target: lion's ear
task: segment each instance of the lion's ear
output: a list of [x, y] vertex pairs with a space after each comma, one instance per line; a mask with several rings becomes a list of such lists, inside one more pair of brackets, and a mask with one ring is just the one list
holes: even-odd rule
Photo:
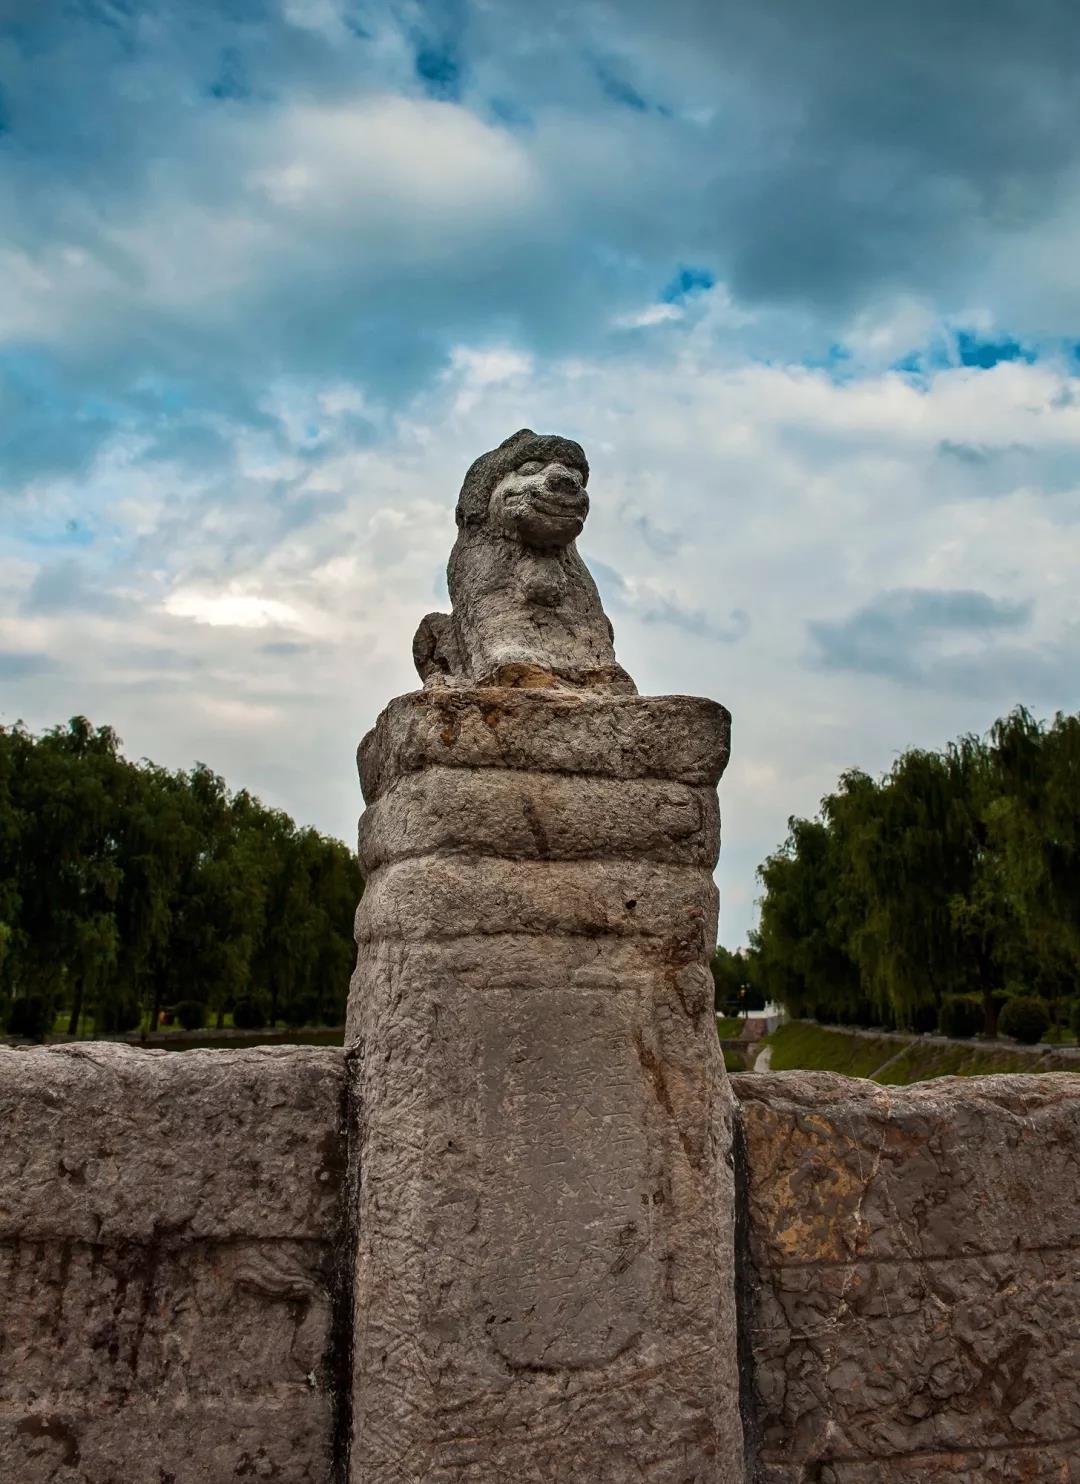
[[532, 429], [527, 428], [523, 428], [505, 440], [499, 445], [499, 450], [504, 449], [526, 438], [534, 438], [536, 435]]

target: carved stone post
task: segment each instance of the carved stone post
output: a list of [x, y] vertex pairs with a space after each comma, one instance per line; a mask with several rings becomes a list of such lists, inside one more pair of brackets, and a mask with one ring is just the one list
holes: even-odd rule
[[[610, 650], [610, 629], [594, 625], [584, 663], [574, 664], [573, 627], [528, 615], [529, 594], [502, 573], [498, 593], [519, 606], [507, 616], [505, 654], [487, 602], [483, 661], [453, 589], [455, 615], [425, 619], [417, 649], [443, 655], [425, 690], [393, 700], [360, 747], [359, 764], [366, 803], [359, 841], [367, 885], [356, 921], [360, 955], [351, 995], [348, 1038], [356, 1090], [356, 1233], [352, 1484], [510, 1484], [625, 1484], [739, 1484], [743, 1477], [735, 1347], [731, 1103], [714, 1026], [708, 956], [716, 937], [717, 782], [727, 760], [729, 717], [716, 703], [684, 697], [638, 698]], [[516, 479], [545, 481], [566, 466], [563, 440], [533, 440], [541, 449]], [[523, 554], [534, 566], [561, 558], [543, 547]], [[554, 652], [527, 645], [556, 631]]]

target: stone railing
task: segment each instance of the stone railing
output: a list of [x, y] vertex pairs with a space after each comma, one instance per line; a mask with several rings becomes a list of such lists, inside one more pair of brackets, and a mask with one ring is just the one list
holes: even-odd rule
[[[718, 1452], [685, 1466], [686, 1445], [665, 1449], [707, 1367], [658, 1383], [664, 1340], [633, 1332], [576, 1368], [562, 1350], [546, 1369], [518, 1361], [535, 1330], [492, 1339], [476, 1355], [475, 1391], [489, 1399], [464, 1436], [453, 1407], [398, 1466], [397, 1478], [504, 1481], [507, 1446], [547, 1480], [757, 1481], [761, 1484], [1067, 1481], [1080, 1451], [1080, 1384], [1073, 1333], [1080, 1294], [1080, 1080], [1071, 1074], [952, 1079], [894, 1090], [820, 1072], [735, 1076], [734, 1234], [695, 1239], [703, 1283], [669, 1291], [663, 1266], [627, 1281], [636, 1257], [617, 1227], [563, 1226], [548, 1252], [553, 1276], [528, 1271], [529, 1240], [524, 1218], [467, 1284], [501, 1285], [509, 1302], [550, 1289], [566, 1295], [578, 1250], [598, 1269], [595, 1342], [603, 1345], [651, 1289], [681, 1302], [692, 1322], [713, 1327], [701, 1343], [706, 1364], [739, 1347], [742, 1416]], [[354, 1396], [354, 1276], [358, 1234], [348, 1221], [345, 1055], [314, 1048], [168, 1053], [104, 1046], [0, 1053], [0, 1480], [25, 1484], [215, 1484], [261, 1478], [280, 1484], [336, 1484], [373, 1475], [359, 1427], [379, 1433], [385, 1420]], [[403, 1272], [429, 1273], [475, 1218], [452, 1199], [433, 1211], [428, 1244], [402, 1253]], [[611, 1461], [588, 1473], [562, 1445], [577, 1413], [601, 1414]], [[401, 1345], [435, 1347], [435, 1307], [398, 1324]], [[579, 1313], [566, 1321], [564, 1347], [593, 1341]], [[445, 1397], [469, 1403], [461, 1369], [449, 1372]], [[627, 1217], [618, 1191], [597, 1207]], [[540, 1335], [564, 1336], [549, 1307]], [[524, 1269], [520, 1294], [509, 1285], [519, 1255]], [[518, 1404], [517, 1440], [501, 1436]], [[438, 1370], [429, 1377], [433, 1407], [442, 1394]], [[523, 1407], [545, 1386], [548, 1406]], [[703, 1292], [727, 1295], [710, 1310]]]

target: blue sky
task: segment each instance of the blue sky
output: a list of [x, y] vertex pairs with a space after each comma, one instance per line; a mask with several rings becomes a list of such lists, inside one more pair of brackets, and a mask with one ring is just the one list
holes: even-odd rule
[[318, 827], [350, 839], [359, 802], [351, 751], [386, 699], [414, 684], [409, 647], [417, 618], [441, 600], [454, 499], [468, 461], [523, 424], [576, 436], [590, 454], [593, 512], [582, 542], [610, 609], [621, 659], [645, 690], [709, 693], [735, 713], [734, 758], [722, 787], [721, 936], [735, 944], [753, 920], [754, 866], [849, 765], [882, 770], [902, 748], [979, 730], [1019, 701], [1041, 714], [1080, 707], [1080, 89], [1080, 16], [1071, 0], [916, 0], [890, 7], [847, 0], [643, 4], [381, 3], [336, 0], [8, 0], [0, 15], [0, 721], [46, 725], [79, 711], [117, 726], [130, 753], [180, 767], [198, 758]]

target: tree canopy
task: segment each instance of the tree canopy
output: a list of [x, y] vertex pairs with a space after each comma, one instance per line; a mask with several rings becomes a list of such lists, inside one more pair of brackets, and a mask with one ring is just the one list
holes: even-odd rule
[[204, 764], [182, 773], [123, 758], [115, 731], [77, 717], [36, 737], [20, 725], [0, 729], [0, 1016], [13, 1028], [45, 1028], [64, 1013], [71, 1035], [86, 1025], [99, 1033], [157, 1025], [160, 1013], [182, 1002], [197, 1002], [218, 1025], [241, 997], [249, 1003], [248, 1018], [295, 1025], [341, 1023], [353, 957], [352, 918], [362, 884], [354, 855], [343, 843], [295, 825], [285, 813], [267, 808], [244, 789], [234, 793]]
[[1049, 1002], [1052, 1013], [1080, 991], [1080, 716], [1057, 715], [1051, 724], [1039, 723], [1022, 707], [996, 723], [986, 738], [966, 736], [938, 751], [908, 750], [880, 780], [854, 770], [843, 775], [814, 820], [791, 818], [787, 841], [758, 868], [762, 885], [761, 914], [750, 957], [756, 982], [794, 1015], [921, 1028], [936, 1024], [941, 1003], [948, 996], [974, 994], [982, 1001], [984, 1030], [993, 1034], [998, 1009], [1007, 995], [1034, 994]]

